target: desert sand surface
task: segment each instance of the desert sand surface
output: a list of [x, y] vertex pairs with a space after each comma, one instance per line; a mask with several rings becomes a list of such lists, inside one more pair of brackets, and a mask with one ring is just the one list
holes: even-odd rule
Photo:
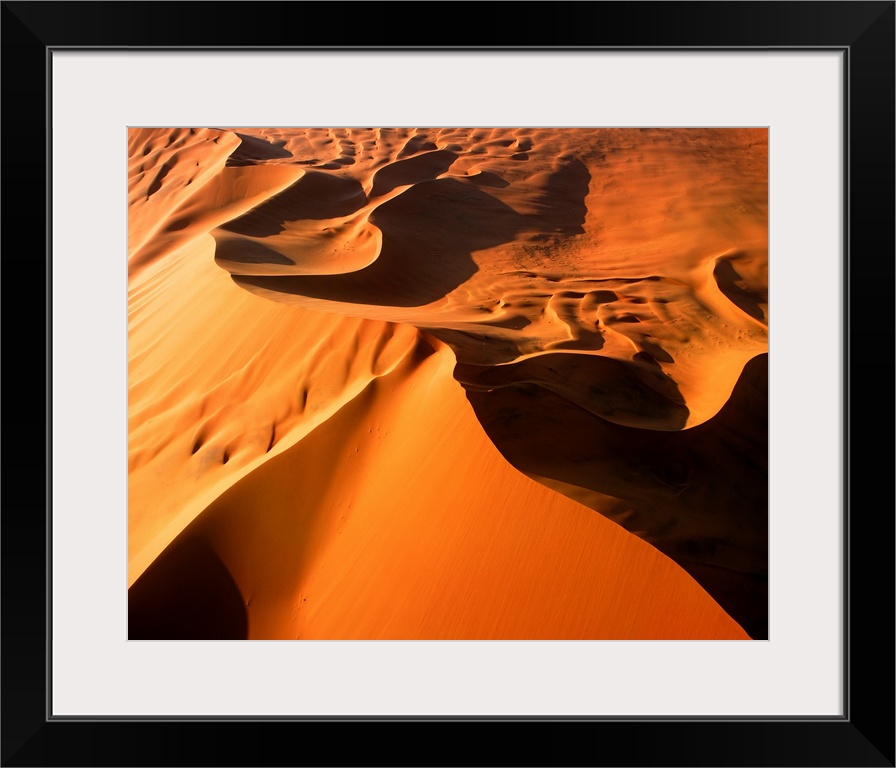
[[128, 133], [129, 635], [131, 639], [615, 639], [762, 639], [768, 637], [767, 582], [768, 135], [766, 129], [492, 128], [179, 128], [131, 128]]

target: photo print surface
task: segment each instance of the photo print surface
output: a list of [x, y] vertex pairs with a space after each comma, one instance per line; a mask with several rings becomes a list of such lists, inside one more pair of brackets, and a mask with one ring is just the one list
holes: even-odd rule
[[768, 138], [766, 128], [181, 127], [128, 129], [128, 621], [131, 640], [759, 640], [768, 638]]

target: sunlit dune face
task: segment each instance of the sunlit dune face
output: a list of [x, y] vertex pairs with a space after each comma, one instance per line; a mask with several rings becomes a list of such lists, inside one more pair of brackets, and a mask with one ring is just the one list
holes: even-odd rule
[[[308, 131], [306, 154], [294, 159], [307, 170], [292, 186], [215, 234], [218, 260], [242, 287], [267, 298], [318, 310], [406, 323], [430, 330], [453, 348], [460, 362], [492, 366], [561, 350], [619, 360], [649, 389], [659, 369], [689, 403], [685, 426], [695, 426], [719, 411], [747, 360], [764, 350], [767, 342], [767, 147], [765, 130], [470, 130], [352, 131], [340, 140], [342, 165], [319, 149], [332, 131]], [[680, 419], [670, 420], [667, 429], [681, 429]]]
[[[738, 638], [767, 636], [767, 348], [768, 318], [767, 133], [766, 129], [185, 129], [133, 129], [129, 135], [130, 571], [133, 637], [202, 632], [261, 638]], [[191, 592], [219, 595], [217, 614]]]

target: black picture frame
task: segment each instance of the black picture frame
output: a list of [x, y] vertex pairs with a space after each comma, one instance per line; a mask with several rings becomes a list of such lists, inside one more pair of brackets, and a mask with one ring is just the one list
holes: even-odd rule
[[[894, 41], [896, 2], [799, 2], [622, 2], [476, 3], [477, 24], [460, 30], [443, 20], [474, 10], [460, 3], [380, 4], [356, 34], [338, 22], [338, 4], [318, 2], [2, 2], [2, 200], [6, 314], [3, 332], [6, 479], [2, 520], [2, 689], [0, 758], [3, 766], [546, 765], [685, 766], [896, 766], [894, 671], [893, 325], [894, 309]], [[48, 713], [49, 600], [48, 577], [50, 347], [48, 213], [51, 53], [58, 48], [364, 48], [372, 45], [398, 50], [443, 48], [627, 50], [764, 48], [792, 50], [835, 49], [843, 51], [845, 83], [844, 296], [844, 387], [845, 643], [844, 716], [828, 718], [558, 718], [150, 719], [56, 719]], [[413, 8], [416, 20], [409, 45], [399, 18]], [[443, 24], [420, 24], [428, 16]]]

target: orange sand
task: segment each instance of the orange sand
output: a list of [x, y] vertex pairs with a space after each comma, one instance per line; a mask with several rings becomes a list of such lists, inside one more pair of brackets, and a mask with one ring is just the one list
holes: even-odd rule
[[132, 129], [129, 133], [129, 570], [131, 637], [584, 639], [735, 638], [764, 637], [767, 533], [764, 361], [767, 350], [767, 134], [765, 130], [507, 129], [181, 129]]

